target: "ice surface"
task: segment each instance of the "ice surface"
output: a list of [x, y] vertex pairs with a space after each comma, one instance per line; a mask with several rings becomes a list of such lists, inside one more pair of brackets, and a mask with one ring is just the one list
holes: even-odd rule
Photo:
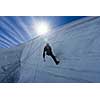
[[[49, 33], [48, 34], [46, 37], [52, 46], [53, 49], [55, 54], [60, 61], [60, 63], [59, 65], [55, 65], [55, 64], [51, 57], [46, 56], [46, 62], [44, 62], [42, 56], [43, 48], [45, 44], [44, 39], [44, 37], [39, 37], [28, 42], [19, 47], [16, 48], [18, 48], [18, 52], [14, 50], [6, 51], [5, 52], [0, 58], [0, 65], [7, 64], [9, 63], [7, 62], [16, 62], [20, 61], [20, 64], [14, 65], [11, 69], [15, 68], [15, 67], [20, 65], [20, 70], [18, 66], [18, 74], [15, 69], [15, 76], [18, 76], [16, 81], [16, 77], [14, 77], [15, 81], [13, 82], [41, 82], [47, 82], [45, 83], [52, 82], [50, 83], [55, 82], [65, 82], [72, 83], [79, 82], [77, 83], [83, 82], [87, 83], [88, 82], [100, 82], [100, 17], [87, 17], [82, 19], [81, 19], [65, 25], [58, 28]], [[6, 55], [9, 56], [9, 60], [4, 61], [4, 59], [2, 63], [1, 59]], [[18, 56], [18, 60], [15, 56], [15, 54], [21, 56]], [[5, 77], [1, 75], [0, 77]], [[12, 53], [9, 52], [11, 51]], [[15, 51], [14, 53], [12, 52]], [[13, 53], [13, 57], [12, 55]]]
[[18, 82], [19, 78], [20, 78], [20, 74], [21, 62], [20, 61], [22, 52], [24, 48], [24, 45], [22, 45], [15, 48], [9, 49], [0, 49], [0, 82], [4, 82], [2, 83], [8, 82], [6, 83], [11, 82], [9, 83], [14, 82]]

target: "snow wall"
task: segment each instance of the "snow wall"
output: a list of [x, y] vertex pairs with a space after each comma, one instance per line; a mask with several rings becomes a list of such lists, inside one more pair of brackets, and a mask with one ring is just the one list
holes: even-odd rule
[[[42, 36], [35, 39], [34, 40], [27, 43], [25, 48], [23, 51], [21, 59], [22, 63], [21, 71], [21, 75], [19, 81], [17, 82], [52, 82], [75, 82], [90, 82], [88, 83], [95, 82], [100, 82], [100, 17], [88, 17], [73, 22], [57, 28], [51, 32], [46, 35], [45, 38]], [[43, 48], [45, 43], [44, 39], [48, 39], [49, 43], [51, 44], [55, 54], [60, 61], [60, 63], [59, 65], [55, 65], [55, 64], [51, 58], [51, 57], [46, 56], [46, 62], [44, 62], [42, 56]]]
[[20, 60], [23, 48], [24, 48], [24, 44], [23, 46], [19, 46], [15, 48], [9, 49], [0, 49], [0, 82], [5, 83], [13, 83], [18, 81], [20, 77], [20, 72], [21, 64]]

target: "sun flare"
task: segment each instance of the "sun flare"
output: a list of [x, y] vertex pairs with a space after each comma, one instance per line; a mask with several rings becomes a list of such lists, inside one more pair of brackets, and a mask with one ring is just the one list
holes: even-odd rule
[[41, 23], [37, 23], [35, 26], [36, 33], [39, 35], [44, 35], [48, 32], [50, 31], [50, 27], [49, 24], [48, 24], [45, 22], [39, 22]]

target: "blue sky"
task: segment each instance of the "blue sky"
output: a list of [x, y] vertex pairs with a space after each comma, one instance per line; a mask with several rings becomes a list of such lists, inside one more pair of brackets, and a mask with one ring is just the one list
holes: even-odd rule
[[71, 22], [75, 20], [77, 20], [86, 16], [44, 16], [46, 17], [42, 16], [41, 17], [39, 16], [34, 16], [36, 17], [28, 16], [10, 16], [6, 17], [8, 16], [4, 17], [6, 16], [1, 16], [0, 19], [0, 46], [1, 48], [5, 48], [15, 46], [21, 44], [19, 43], [23, 43], [33, 38], [35, 37], [33, 36], [37, 36], [36, 35], [34, 31], [34, 22], [36, 23], [38, 21], [45, 21], [49, 23], [50, 23], [52, 29], [53, 29], [61, 25], [63, 25]]

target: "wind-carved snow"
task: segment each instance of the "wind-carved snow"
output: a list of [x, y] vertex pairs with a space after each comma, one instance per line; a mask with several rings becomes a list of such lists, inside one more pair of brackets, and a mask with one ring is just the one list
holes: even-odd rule
[[17, 48], [7, 49], [0, 49], [0, 82], [5, 83], [7, 83], [18, 82], [18, 81], [20, 77], [20, 72], [21, 64], [20, 60], [23, 48], [24, 48], [24, 44], [23, 46], [15, 47]]
[[[20, 47], [22, 51], [21, 56], [20, 58], [19, 56], [20, 64], [20, 72], [18, 80], [14, 82], [73, 82], [71, 83], [79, 82], [77, 83], [84, 82], [100, 82], [100, 17], [87, 17], [82, 19], [81, 19], [65, 25], [58, 28], [49, 33], [48, 34], [45, 38], [48, 38], [49, 43], [51, 44], [54, 52], [57, 57], [60, 61], [59, 65], [56, 65], [52, 59], [51, 57], [46, 56], [46, 62], [44, 62], [42, 56], [43, 50], [44, 44], [45, 46], [44, 37], [38, 37], [24, 44]], [[12, 57], [11, 57], [12, 59], [14, 58]]]

